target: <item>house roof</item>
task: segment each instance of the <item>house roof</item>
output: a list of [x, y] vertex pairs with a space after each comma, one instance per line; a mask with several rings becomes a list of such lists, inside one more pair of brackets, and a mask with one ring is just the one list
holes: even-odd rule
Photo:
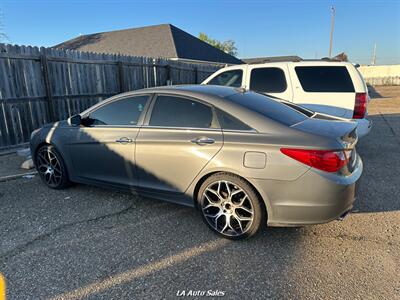
[[279, 56], [267, 57], [247, 58], [242, 58], [241, 60], [246, 63], [249, 64], [261, 63], [270, 62], [277, 62], [294, 61], [298, 61], [302, 60], [302, 58], [298, 56], [293, 56], [295, 55], [291, 56]]
[[231, 64], [238, 64], [242, 63], [240, 60], [206, 43], [184, 31], [170, 24], [161, 24], [152, 26], [105, 32], [83, 35], [77, 37], [54, 46], [55, 48], [59, 48], [83, 51], [136, 56], [174, 58], [215, 62]]

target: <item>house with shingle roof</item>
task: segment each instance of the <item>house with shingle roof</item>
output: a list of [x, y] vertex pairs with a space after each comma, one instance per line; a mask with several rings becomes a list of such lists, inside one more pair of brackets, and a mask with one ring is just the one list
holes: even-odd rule
[[159, 57], [179, 60], [181, 61], [212, 62], [228, 64], [241, 64], [242, 61], [216, 48], [186, 32], [170, 24], [163, 24], [151, 26], [113, 31], [82, 35], [54, 46], [54, 48], [68, 49], [73, 50], [112, 54], [119, 54], [133, 56]]

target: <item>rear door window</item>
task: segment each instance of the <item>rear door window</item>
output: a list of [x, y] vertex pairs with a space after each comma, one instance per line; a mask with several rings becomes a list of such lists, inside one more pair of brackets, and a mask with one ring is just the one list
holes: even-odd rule
[[243, 72], [242, 70], [230, 70], [232, 71], [227, 71], [222, 73], [218, 75], [212, 79], [206, 84], [213, 85], [217, 85], [235, 87], [241, 87], [242, 82]]
[[213, 116], [211, 107], [190, 99], [172, 96], [158, 96], [154, 105], [149, 124], [151, 126], [173, 127], [206, 128], [210, 128], [212, 124]]
[[344, 66], [295, 66], [295, 71], [302, 87], [305, 92], [333, 92], [337, 93], [354, 92], [354, 88], [352, 80], [346, 67]]
[[256, 68], [251, 71], [250, 82], [250, 90], [262, 93], [282, 93], [287, 89], [287, 85], [285, 75], [282, 69], [274, 67], [268, 68]]

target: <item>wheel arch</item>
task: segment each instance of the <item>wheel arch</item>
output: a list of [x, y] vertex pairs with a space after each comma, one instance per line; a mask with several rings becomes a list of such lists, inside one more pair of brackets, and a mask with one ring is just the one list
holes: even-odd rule
[[41, 141], [43, 142], [38, 143], [32, 151], [31, 156], [34, 163], [36, 166], [36, 157], [38, 150], [42, 147], [46, 145], [52, 146], [54, 146], [49, 143], [45, 141]]

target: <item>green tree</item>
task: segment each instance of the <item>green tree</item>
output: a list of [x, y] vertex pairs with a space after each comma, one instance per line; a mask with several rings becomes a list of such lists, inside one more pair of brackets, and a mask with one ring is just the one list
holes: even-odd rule
[[235, 45], [235, 42], [232, 40], [223, 41], [223, 42], [210, 38], [207, 34], [200, 32], [198, 38], [199, 36], [199, 39], [223, 51], [228, 54], [235, 56], [238, 54], [237, 49]]

